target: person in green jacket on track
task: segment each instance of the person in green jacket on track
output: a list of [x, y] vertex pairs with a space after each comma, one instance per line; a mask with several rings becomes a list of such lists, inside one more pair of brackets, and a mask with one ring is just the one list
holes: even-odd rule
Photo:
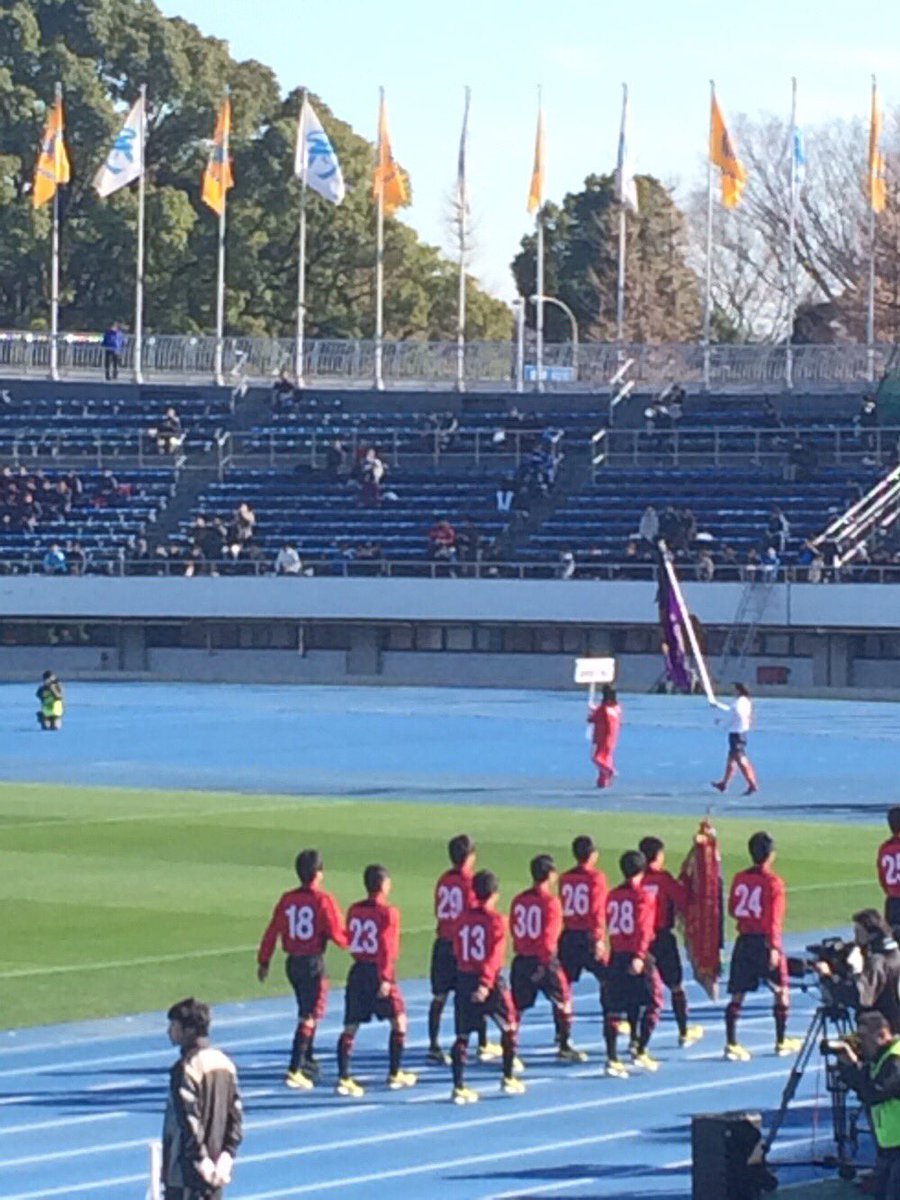
[[857, 1037], [837, 1044], [841, 1075], [868, 1108], [877, 1145], [876, 1200], [900, 1200], [900, 1038], [892, 1032], [889, 1022], [880, 1012], [870, 1011], [859, 1016]]

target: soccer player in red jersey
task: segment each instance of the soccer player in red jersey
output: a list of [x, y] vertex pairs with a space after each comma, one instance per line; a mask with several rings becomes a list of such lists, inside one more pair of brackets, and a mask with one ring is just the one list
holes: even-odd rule
[[[467, 834], [460, 834], [449, 840], [448, 847], [451, 868], [440, 876], [435, 886], [434, 905], [436, 924], [436, 937], [433, 945], [430, 969], [432, 997], [428, 1020], [429, 1046], [428, 1061], [442, 1065], [449, 1065], [449, 1058], [440, 1046], [439, 1039], [440, 1021], [449, 993], [455, 989], [456, 967], [453, 945], [455, 923], [464, 911], [472, 905], [474, 898], [472, 883], [476, 858], [476, 845]], [[501, 1047], [488, 1043], [486, 1025], [482, 1024], [478, 1032], [480, 1061], [487, 1061], [499, 1056]]]
[[392, 1090], [415, 1086], [417, 1075], [401, 1070], [407, 1025], [405, 1003], [396, 982], [396, 966], [400, 945], [400, 917], [398, 909], [388, 903], [391, 881], [388, 871], [380, 864], [366, 866], [363, 877], [367, 898], [352, 905], [348, 911], [346, 930], [350, 953], [354, 960], [346, 984], [344, 1028], [337, 1046], [338, 1073], [337, 1094], [344, 1096], [363, 1096], [364, 1088], [350, 1076], [350, 1063], [354, 1040], [360, 1025], [368, 1023], [373, 1017], [390, 1022], [388, 1087]]
[[539, 991], [551, 1002], [559, 1043], [558, 1056], [562, 1061], [581, 1062], [586, 1061], [586, 1055], [571, 1046], [572, 1006], [570, 985], [557, 956], [563, 925], [562, 905], [552, 891], [557, 878], [555, 863], [551, 855], [541, 854], [530, 861], [532, 887], [516, 896], [511, 905], [510, 918], [514, 952], [511, 974], [511, 985], [517, 1025], [521, 1024], [522, 1014], [534, 1005]]
[[455, 992], [456, 1039], [452, 1050], [453, 1088], [451, 1098], [456, 1105], [477, 1102], [479, 1094], [466, 1087], [464, 1075], [470, 1035], [480, 1029], [489, 1015], [499, 1025], [502, 1036], [502, 1092], [521, 1095], [526, 1087], [514, 1076], [517, 1027], [514, 1005], [501, 974], [506, 950], [507, 934], [506, 919], [496, 910], [499, 887], [497, 877], [490, 871], [479, 871], [472, 880], [474, 903], [461, 914], [454, 927], [454, 952], [457, 969]]
[[877, 867], [879, 882], [886, 896], [884, 912], [885, 920], [894, 928], [900, 927], [900, 807], [895, 806], [888, 811], [887, 818], [892, 836], [880, 845], [877, 855]]
[[752, 1055], [737, 1041], [737, 1024], [745, 993], [757, 990], [762, 981], [774, 991], [775, 1053], [783, 1056], [793, 1053], [800, 1048], [800, 1039], [786, 1037], [789, 1000], [787, 960], [782, 947], [783, 924], [786, 908], [785, 882], [774, 872], [775, 842], [767, 832], [759, 831], [749, 839], [748, 848], [752, 865], [735, 876], [731, 884], [728, 912], [736, 920], [738, 934], [732, 955], [728, 986], [731, 999], [726, 1009], [726, 1037], [725, 1058], [730, 1061], [748, 1061]]
[[663, 984], [669, 989], [679, 1035], [679, 1044], [684, 1047], [693, 1044], [703, 1036], [703, 1026], [688, 1024], [688, 1003], [683, 981], [683, 970], [681, 956], [674, 932], [676, 914], [685, 910], [688, 897], [686, 886], [665, 869], [665, 845], [657, 837], [645, 837], [638, 845], [648, 864], [642, 886], [655, 898], [655, 935], [650, 952]]
[[614, 754], [621, 728], [622, 712], [615, 690], [610, 685], [605, 685], [602, 690], [602, 699], [600, 705], [589, 705], [587, 721], [592, 725], [592, 759], [598, 770], [597, 787], [603, 789], [610, 785], [616, 773], [614, 765]]
[[569, 984], [578, 982], [584, 970], [601, 981], [606, 960], [606, 904], [608, 884], [605, 874], [597, 868], [598, 851], [589, 835], [579, 835], [571, 842], [575, 865], [559, 877], [559, 890], [563, 914], [563, 930], [558, 949], [559, 960]]
[[286, 954], [286, 973], [295, 993], [298, 1009], [298, 1022], [294, 1036], [289, 1067], [285, 1081], [288, 1087], [297, 1090], [310, 1090], [314, 1085], [317, 1069], [313, 1056], [313, 1042], [316, 1028], [325, 1011], [328, 984], [324, 963], [324, 951], [329, 940], [343, 948], [347, 947], [343, 918], [336, 900], [322, 889], [323, 861], [319, 851], [308, 849], [301, 852], [296, 859], [296, 871], [301, 886], [284, 893], [279, 899], [259, 945], [257, 977], [261, 983], [268, 977], [270, 961], [279, 940]]
[[659, 1063], [648, 1054], [649, 1041], [658, 1021], [662, 1002], [661, 983], [649, 951], [655, 935], [655, 904], [653, 896], [643, 888], [646, 859], [640, 851], [628, 851], [619, 858], [623, 881], [609, 892], [606, 909], [607, 930], [611, 956], [602, 992], [607, 1060], [606, 1073], [612, 1077], [626, 1078], [629, 1073], [618, 1057], [617, 1044], [620, 1020], [624, 1017], [629, 1021], [633, 1035], [632, 1058], [635, 1064], [651, 1071], [657, 1070]]

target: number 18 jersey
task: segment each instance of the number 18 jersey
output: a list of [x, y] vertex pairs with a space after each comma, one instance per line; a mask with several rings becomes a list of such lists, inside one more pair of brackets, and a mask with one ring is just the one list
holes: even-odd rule
[[755, 866], [738, 873], [732, 881], [729, 900], [729, 914], [736, 920], [738, 933], [745, 935], [763, 935], [772, 948], [781, 948], [786, 902], [785, 886], [782, 879], [767, 867]]

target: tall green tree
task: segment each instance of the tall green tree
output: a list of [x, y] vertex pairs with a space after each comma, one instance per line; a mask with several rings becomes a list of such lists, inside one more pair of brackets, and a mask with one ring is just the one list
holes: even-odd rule
[[[226, 321], [230, 334], [288, 336], [293, 329], [296, 299], [299, 186], [291, 176], [300, 88], [283, 98], [272, 70], [256, 61], [234, 61], [226, 45], [182, 19], [166, 19], [151, 0], [0, 0], [0, 326], [44, 328], [49, 290], [49, 210], [31, 211], [30, 190], [38, 143], [56, 80], [62, 82], [73, 179], [62, 195], [62, 328], [95, 330], [114, 318], [127, 322], [133, 306], [137, 196], [133, 187], [101, 201], [90, 184], [141, 82], [148, 86], [146, 328], [169, 332], [210, 332], [214, 325], [217, 219], [200, 201], [200, 183], [218, 104], [226, 84], [231, 88], [234, 119], [232, 138], [236, 185], [229, 195]], [[308, 331], [311, 336], [367, 337], [374, 331], [375, 212], [371, 194], [372, 146], [312, 97], [341, 160], [348, 186], [346, 203], [335, 209], [313, 194], [308, 197]], [[456, 307], [447, 301], [455, 268], [400, 220], [388, 218], [385, 243], [385, 326], [388, 337], [454, 337]], [[509, 337], [511, 318], [507, 306], [480, 291], [472, 280], [469, 337]]]
[[[699, 333], [702, 316], [699, 281], [688, 264], [685, 220], [667, 190], [653, 176], [638, 177], [639, 214], [626, 213], [626, 257], [625, 338], [630, 341], [651, 342], [694, 340]], [[581, 191], [565, 195], [561, 208], [548, 203], [543, 210], [545, 250], [545, 294], [563, 300], [575, 314], [581, 340], [610, 341], [616, 338], [616, 296], [618, 253], [619, 210], [613, 175], [590, 175]], [[511, 267], [521, 296], [528, 297], [536, 291], [536, 234], [526, 236]], [[566, 315], [554, 306], [546, 306], [545, 328], [549, 340], [565, 341], [571, 336]]]

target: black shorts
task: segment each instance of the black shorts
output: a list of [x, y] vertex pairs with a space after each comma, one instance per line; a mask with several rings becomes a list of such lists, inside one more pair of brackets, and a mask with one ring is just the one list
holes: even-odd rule
[[392, 984], [390, 993], [386, 996], [379, 996], [380, 984], [379, 973], [375, 963], [367, 962], [355, 962], [348, 975], [345, 992], [345, 1025], [355, 1025], [366, 1024], [374, 1017], [380, 1020], [394, 1020], [405, 1012], [405, 1005], [401, 994], [396, 984]]
[[676, 937], [672, 930], [658, 930], [650, 951], [661, 979], [667, 988], [673, 990], [680, 987], [683, 982], [683, 970], [681, 957]]
[[559, 962], [569, 983], [578, 982], [583, 971], [593, 975], [596, 979], [601, 980], [605, 970], [604, 963], [595, 957], [596, 940], [587, 930], [565, 930], [561, 936], [558, 948]]
[[301, 1021], [322, 1019], [325, 1013], [328, 988], [328, 981], [325, 972], [324, 957], [320, 955], [308, 956], [288, 955], [286, 959], [286, 974], [295, 994], [298, 1011], [298, 1016]]
[[543, 966], [536, 957], [516, 955], [513, 960], [511, 972], [511, 990], [516, 1013], [520, 1014], [533, 1006], [539, 993], [543, 994], [556, 1009], [564, 1009], [570, 1007], [571, 993], [568, 981], [558, 960], [554, 959]]
[[660, 977], [651, 959], [647, 960], [644, 971], [636, 975], [631, 974], [629, 969], [634, 957], [631, 953], [618, 953], [613, 955], [607, 970], [601, 995], [605, 1015], [620, 1015], [647, 1008], [660, 1008], [662, 1001]]
[[729, 749], [729, 756], [737, 758], [744, 756], [747, 749], [747, 735], [740, 733], [728, 733]]
[[887, 896], [885, 900], [884, 914], [885, 919], [892, 928], [900, 927], [900, 897]]
[[447, 939], [437, 938], [433, 945], [430, 970], [430, 976], [432, 995], [445, 995], [454, 990], [456, 985], [457, 967], [452, 942]]
[[770, 965], [770, 949], [764, 936], [760, 934], [744, 934], [737, 937], [732, 956], [728, 984], [728, 992], [733, 995], [756, 991], [761, 983], [767, 983], [776, 988], [787, 988], [789, 984], [787, 969], [787, 960], [784, 954], [780, 953], [779, 964], [773, 969]]
[[479, 986], [479, 976], [466, 973], [459, 973], [456, 980], [454, 1005], [456, 1033], [457, 1037], [467, 1038], [470, 1034], [479, 1032], [487, 1017], [492, 1017], [504, 1032], [515, 1029], [516, 1023], [512, 1000], [508, 989], [502, 977], [498, 978], [492, 990], [483, 1002], [477, 1004], [471, 997]]

